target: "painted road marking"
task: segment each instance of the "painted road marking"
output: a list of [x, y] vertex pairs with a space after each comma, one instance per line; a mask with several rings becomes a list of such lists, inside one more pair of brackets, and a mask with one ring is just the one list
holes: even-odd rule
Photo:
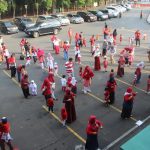
[[[86, 143], [86, 140], [84, 139], [76, 132], [71, 128], [68, 126], [66, 126], [69, 131], [81, 141], [81, 142]], [[57, 121], [61, 123], [61, 121], [57, 115], [53, 113], [50, 113]], [[21, 87], [19, 83], [13, 78], [11, 79], [17, 86]], [[6, 71], [4, 69], [3, 71], [7, 76], [11, 78], [10, 74]], [[48, 113], [48, 111], [47, 107], [43, 105], [42, 108], [44, 108]]]
[[[66, 124], [66, 128], [75, 136], [81, 141], [84, 143], [86, 143], [86, 140], [80, 136], [80, 135], [67, 125]], [[59, 117], [54, 113], [50, 112], [50, 113], [58, 122], [62, 123]], [[48, 112], [49, 112], [47, 107], [44, 105], [41, 107]]]

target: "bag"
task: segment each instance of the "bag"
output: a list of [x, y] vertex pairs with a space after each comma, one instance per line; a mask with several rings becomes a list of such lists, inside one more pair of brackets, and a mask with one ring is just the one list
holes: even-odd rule
[[20, 55], [20, 60], [24, 60], [25, 58], [25, 56], [24, 55]]

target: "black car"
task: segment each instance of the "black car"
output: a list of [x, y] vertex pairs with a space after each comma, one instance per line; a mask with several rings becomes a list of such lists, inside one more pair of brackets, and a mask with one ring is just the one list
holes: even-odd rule
[[19, 30], [23, 31], [32, 26], [34, 26], [35, 23], [29, 18], [25, 18], [27, 17], [23, 18], [16, 18], [14, 19], [14, 23], [18, 26]]
[[30, 29], [25, 30], [25, 33], [30, 36], [35, 38], [41, 36], [39, 35], [52, 34], [56, 34], [54, 35], [58, 34], [58, 33], [61, 29], [61, 27], [60, 22], [52, 20], [53, 21], [48, 20], [50, 21], [39, 22], [34, 25], [35, 26], [28, 28]]
[[17, 32], [19, 32], [18, 27], [12, 22], [8, 21], [2, 22], [1, 20], [0, 25], [0, 31], [5, 34], [19, 33]]
[[85, 22], [90, 22], [97, 21], [97, 17], [91, 13], [89, 12], [77, 12], [77, 15], [79, 15], [83, 18]]
[[100, 11], [95, 11], [91, 10], [93, 11], [90, 10], [89, 12], [95, 15], [96, 17], [97, 15], [97, 20], [100, 21], [102, 21], [108, 19], [108, 15], [105, 14]]

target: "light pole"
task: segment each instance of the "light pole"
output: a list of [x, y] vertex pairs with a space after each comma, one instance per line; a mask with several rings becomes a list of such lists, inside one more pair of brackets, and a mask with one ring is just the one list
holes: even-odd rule
[[26, 13], [26, 17], [27, 15], [27, 9], [28, 5], [24, 5], [25, 7]]

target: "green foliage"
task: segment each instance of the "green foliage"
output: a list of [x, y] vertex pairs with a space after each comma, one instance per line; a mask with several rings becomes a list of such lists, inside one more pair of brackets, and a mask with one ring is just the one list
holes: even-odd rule
[[86, 0], [86, 5], [89, 6], [93, 5], [93, 0]]
[[52, 6], [52, 1], [54, 0], [44, 0], [42, 4], [46, 9], [47, 11], [51, 10]]
[[8, 7], [7, 1], [3, 0], [0, 0], [0, 14], [6, 11], [7, 11]]
[[86, 0], [78, 0], [77, 3], [78, 6], [85, 6]]

